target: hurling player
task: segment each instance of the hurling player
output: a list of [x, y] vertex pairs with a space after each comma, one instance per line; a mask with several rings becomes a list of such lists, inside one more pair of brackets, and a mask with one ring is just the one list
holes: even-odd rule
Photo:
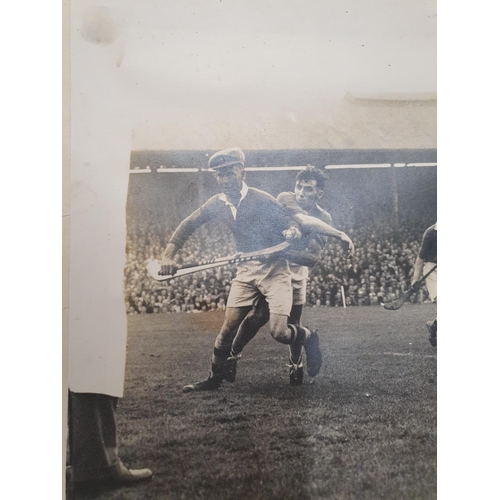
[[[414, 266], [414, 272], [411, 285], [413, 285], [418, 281], [437, 264], [437, 222], [428, 228], [424, 233], [420, 250]], [[437, 268], [425, 280], [430, 299], [434, 302], [437, 298]], [[433, 320], [427, 322], [427, 328], [430, 334], [429, 341], [433, 347], [437, 347], [437, 317]]]
[[[174, 257], [189, 237], [201, 225], [212, 220], [222, 221], [229, 227], [235, 238], [237, 252], [253, 252], [274, 246], [286, 239], [292, 240], [301, 236], [296, 222], [289, 216], [272, 196], [260, 190], [248, 187], [244, 180], [244, 153], [238, 148], [230, 148], [214, 154], [209, 160], [209, 168], [213, 170], [222, 193], [214, 196], [182, 222], [171, 237], [163, 256], [161, 274], [175, 274], [177, 267]], [[288, 324], [288, 318], [292, 303], [292, 292], [291, 277], [288, 262], [282, 255], [262, 260], [249, 261], [238, 264], [236, 276], [232, 283], [226, 307], [225, 319], [214, 346], [211, 371], [207, 379], [184, 387], [183, 392], [213, 390], [218, 389], [224, 379], [233, 382], [235, 378], [236, 360], [230, 353], [233, 340], [242, 321], [260, 298], [264, 297], [269, 306], [271, 335], [279, 342], [288, 345], [298, 342], [305, 347], [308, 361], [311, 365], [321, 365], [321, 354], [316, 334], [307, 329]]]
[[[316, 203], [323, 197], [326, 176], [320, 169], [313, 167], [308, 167], [297, 175], [294, 192], [282, 192], [277, 199], [290, 216], [294, 217], [300, 224], [305, 237], [293, 243], [293, 248], [284, 253], [288, 260], [292, 275], [293, 303], [290, 314], [290, 328], [300, 328], [303, 305], [306, 301], [306, 283], [308, 275], [308, 267], [314, 266], [318, 261], [320, 253], [326, 242], [326, 236], [331, 236], [340, 240], [344, 248], [352, 254], [354, 250], [354, 245], [348, 236], [343, 232], [331, 227], [332, 220], [330, 215]], [[255, 336], [258, 331], [269, 320], [269, 310], [265, 300], [259, 300], [258, 304], [248, 315], [241, 324], [232, 346], [232, 357], [238, 357], [246, 344]], [[296, 341], [289, 345], [290, 385], [302, 385], [303, 377], [302, 345]], [[318, 375], [321, 365], [307, 363], [307, 369], [309, 377], [314, 377]]]

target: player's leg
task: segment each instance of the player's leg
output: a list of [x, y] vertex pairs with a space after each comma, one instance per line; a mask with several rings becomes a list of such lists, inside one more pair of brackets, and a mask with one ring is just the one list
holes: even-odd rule
[[295, 343], [299, 343], [304, 346], [307, 358], [307, 371], [310, 377], [314, 377], [318, 375], [322, 365], [322, 359], [317, 332], [312, 332], [307, 328], [301, 326], [288, 323], [288, 316], [274, 313], [270, 306], [270, 326], [271, 334], [275, 340], [284, 344], [291, 345]]
[[[433, 302], [437, 300], [437, 269], [427, 277], [426, 282], [426, 287], [429, 293], [429, 297]], [[427, 321], [427, 328], [430, 334], [429, 339], [430, 344], [434, 347], [437, 347], [437, 317], [432, 321]], [[430, 271], [435, 264], [431, 262], [424, 262], [424, 274]]]
[[214, 345], [214, 350], [212, 360], [212, 368], [209, 376], [206, 380], [193, 384], [188, 385], [183, 388], [184, 392], [200, 390], [214, 390], [218, 389], [224, 379], [232, 382], [235, 380], [236, 362], [236, 358], [230, 357], [231, 346], [240, 324], [255, 304], [260, 295], [258, 291], [252, 283], [235, 278], [232, 282], [230, 291], [227, 302], [224, 322]]
[[435, 320], [429, 321], [427, 323], [427, 328], [429, 332], [429, 340], [430, 344], [434, 347], [437, 347], [437, 318], [433, 319]]
[[300, 325], [290, 324], [288, 319], [293, 303], [293, 295], [290, 275], [284, 273], [280, 275], [276, 275], [271, 279], [265, 279], [259, 284], [259, 288], [266, 298], [269, 305], [270, 315], [270, 326], [271, 334], [275, 340], [281, 343], [289, 345], [299, 343], [304, 346], [307, 357], [307, 369], [309, 376], [314, 377], [319, 373], [322, 363], [322, 357], [320, 349], [318, 336], [316, 332], [312, 332], [308, 329]]
[[224, 322], [215, 342], [213, 351], [211, 371], [207, 379], [196, 383], [184, 386], [183, 392], [215, 390], [219, 388], [224, 379], [234, 381], [231, 372], [231, 368], [233, 368], [235, 376], [235, 367], [232, 367], [232, 359], [229, 361], [232, 342], [241, 323], [253, 306], [246, 306], [244, 307], [227, 307], [226, 309]]
[[[214, 346], [214, 364], [218, 365], [222, 364], [222, 368], [218, 366], [222, 370], [223, 378], [230, 382], [234, 382], [236, 377], [236, 368], [238, 356], [231, 354], [231, 347], [239, 328], [240, 324], [256, 304], [260, 296], [260, 293], [254, 283], [253, 276], [249, 275], [247, 267], [242, 267], [238, 270], [237, 277], [232, 281], [230, 293], [227, 300], [226, 311], [229, 309], [229, 317], [226, 312], [226, 319]], [[238, 313], [230, 310], [238, 308]]]
[[[304, 273], [301, 269], [300, 273], [292, 273], [293, 305], [290, 314], [289, 323], [297, 326], [301, 326], [301, 318], [303, 305], [306, 301], [306, 279], [297, 279], [298, 274], [303, 275]], [[302, 344], [297, 340], [289, 346], [290, 355], [289, 364], [290, 371], [289, 373], [291, 385], [300, 385], [303, 380]]]
[[253, 308], [253, 306], [246, 306], [244, 307], [229, 307], [229, 314], [227, 309], [224, 323], [218, 336], [215, 341], [214, 350], [212, 361], [212, 370], [215, 368], [217, 372], [221, 372], [224, 379], [230, 382], [234, 382], [236, 377], [236, 363], [239, 355], [232, 352], [232, 345], [243, 320], [245, 319]]
[[[303, 381], [302, 344], [297, 340], [289, 345], [289, 366], [290, 370], [289, 375], [291, 385], [301, 385]], [[296, 326], [301, 326], [300, 322], [303, 307], [300, 303], [299, 305], [293, 305], [291, 311], [288, 323]], [[294, 294], [295, 296], [295, 289]]]
[[241, 323], [231, 348], [231, 355], [235, 357], [240, 355], [244, 348], [255, 336], [261, 327], [262, 328], [269, 320], [269, 308], [266, 299], [261, 296], [256, 305], [247, 315]]

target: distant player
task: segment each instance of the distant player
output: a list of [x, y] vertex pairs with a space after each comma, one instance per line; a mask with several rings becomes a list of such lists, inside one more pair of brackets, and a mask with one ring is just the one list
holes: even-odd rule
[[[437, 222], [428, 228], [424, 233], [420, 250], [414, 266], [414, 272], [411, 285], [413, 285], [422, 278], [422, 276], [431, 270], [437, 263]], [[425, 280], [430, 299], [434, 302], [437, 298], [437, 268]], [[433, 347], [437, 347], [437, 317], [433, 320], [427, 322], [427, 327], [430, 334], [429, 341]]]
[[[237, 252], [258, 251], [278, 244], [286, 239], [291, 240], [301, 236], [297, 223], [289, 216], [272, 196], [265, 192], [247, 186], [244, 180], [244, 153], [238, 148], [230, 148], [214, 154], [209, 161], [209, 166], [213, 171], [222, 193], [214, 196], [182, 222], [171, 237], [164, 254], [161, 273], [165, 275], [175, 274], [177, 267], [174, 257], [192, 233], [203, 224], [212, 220], [225, 222], [234, 234]], [[269, 303], [271, 336], [280, 343], [291, 344], [298, 342], [305, 347], [308, 363], [313, 367], [322, 363], [317, 335], [304, 328], [288, 325], [288, 317], [292, 304], [292, 292], [291, 277], [288, 262], [282, 255], [264, 260], [248, 261], [237, 266], [237, 274], [233, 281], [227, 302], [224, 323], [214, 345], [211, 371], [207, 379], [184, 387], [183, 392], [214, 390], [219, 388], [223, 380], [235, 381], [236, 359], [231, 356], [231, 346], [241, 322], [261, 297]]]
[[[293, 302], [290, 314], [290, 324], [296, 327], [301, 327], [301, 318], [303, 306], [306, 301], [306, 283], [308, 275], [308, 267], [314, 266], [320, 257], [320, 253], [326, 242], [325, 235], [334, 237], [340, 240], [345, 248], [352, 254], [354, 250], [354, 245], [348, 236], [343, 232], [331, 227], [332, 217], [316, 203], [323, 197], [326, 176], [320, 169], [313, 167], [308, 167], [297, 175], [294, 192], [282, 192], [277, 199], [287, 212], [301, 224], [301, 228], [305, 237], [294, 242], [292, 249], [286, 252], [292, 276]], [[269, 318], [269, 309], [265, 300], [260, 300], [257, 305], [242, 322], [232, 346], [232, 356], [238, 357], [245, 346], [267, 322]], [[302, 345], [297, 341], [289, 345], [290, 385], [301, 385], [303, 380]], [[308, 366], [308, 375], [314, 377], [318, 375], [319, 370], [311, 369], [317, 366]]]

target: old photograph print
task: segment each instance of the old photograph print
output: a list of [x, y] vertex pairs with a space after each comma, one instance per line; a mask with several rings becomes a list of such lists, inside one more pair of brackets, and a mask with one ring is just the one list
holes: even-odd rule
[[437, 496], [437, 272], [423, 276], [437, 261], [436, 2], [395, 2], [387, 0], [343, 2], [275, 1], [113, 2], [92, 0], [72, 3], [72, 121], [68, 465], [66, 489], [68, 498], [125, 499], [431, 499]]

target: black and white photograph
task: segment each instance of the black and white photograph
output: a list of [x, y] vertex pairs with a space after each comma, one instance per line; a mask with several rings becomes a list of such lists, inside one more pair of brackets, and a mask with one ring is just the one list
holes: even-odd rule
[[67, 499], [192, 499], [428, 500], [437, 498], [437, 97], [436, 2], [379, 0], [325, 1], [154, 1], [73, 0], [71, 4], [71, 138], [67, 432], [65, 486]]

